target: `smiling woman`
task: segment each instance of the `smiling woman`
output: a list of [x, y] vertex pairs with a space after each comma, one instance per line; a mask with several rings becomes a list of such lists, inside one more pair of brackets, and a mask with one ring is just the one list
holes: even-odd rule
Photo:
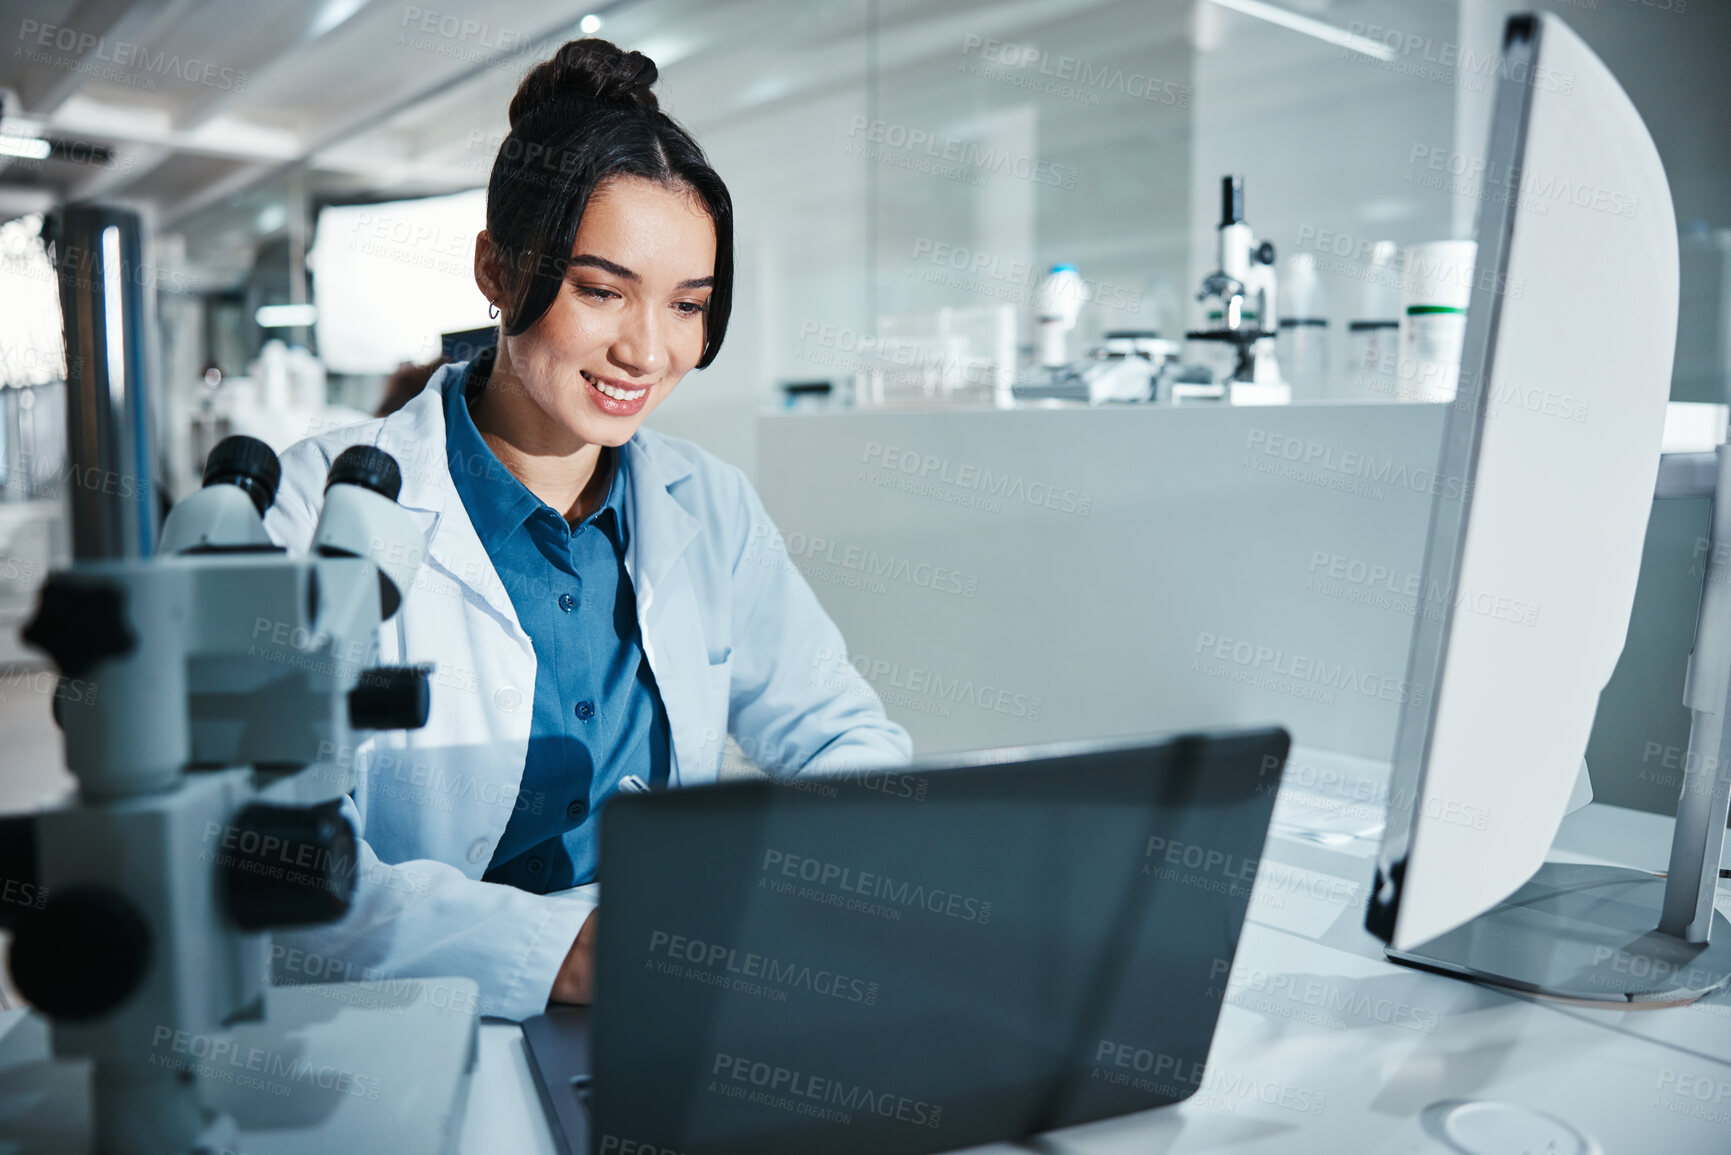
[[615, 793], [715, 781], [730, 734], [773, 773], [859, 770], [905, 762], [911, 743], [846, 657], [844, 646], [744, 475], [692, 445], [642, 428], [645, 419], [688, 373], [714, 360], [727, 327], [733, 273], [731, 200], [692, 137], [657, 107], [654, 62], [601, 40], [573, 41], [527, 75], [510, 105], [511, 129], [495, 160], [474, 257], [475, 281], [500, 314], [499, 343], [472, 361], [441, 366], [418, 396], [393, 415], [303, 442], [284, 455], [282, 489], [266, 523], [278, 542], [304, 550], [316, 525], [328, 464], [349, 444], [377, 444], [402, 464], [401, 504], [425, 518], [428, 574], [408, 594], [379, 656], [384, 663], [432, 663], [463, 676], [432, 680], [431, 720], [425, 729], [371, 740], [354, 753], [359, 784], [347, 809], [362, 839], [363, 864], [411, 862], [432, 881], [416, 896], [373, 885], [363, 868], [351, 913], [342, 923], [279, 938], [373, 977], [467, 976], [480, 984], [483, 1013], [522, 1018], [555, 1001], [589, 1000], [599, 812]]
[[606, 494], [601, 450], [623, 444], [690, 369], [708, 366], [720, 349], [732, 304], [732, 203], [725, 186], [690, 135], [662, 112], [651, 89], [658, 71], [649, 57], [594, 39], [570, 42], [525, 77], [510, 105], [511, 131], [501, 146], [489, 182], [487, 228], [476, 240], [476, 284], [502, 313], [499, 352], [490, 374], [500, 383], [471, 404], [475, 423], [495, 453], [539, 498], [576, 521]]
[[[714, 292], [715, 234], [710, 218], [689, 190], [632, 176], [610, 176], [592, 193], [559, 289], [536, 324], [514, 337], [505, 325], [489, 387], [470, 407], [476, 424], [496, 454], [542, 500], [575, 520], [596, 503], [578, 501], [584, 482], [595, 476], [602, 448], [621, 446], [703, 355], [708, 304]], [[499, 251], [485, 232], [477, 241], [477, 281], [491, 299], [503, 293]]]

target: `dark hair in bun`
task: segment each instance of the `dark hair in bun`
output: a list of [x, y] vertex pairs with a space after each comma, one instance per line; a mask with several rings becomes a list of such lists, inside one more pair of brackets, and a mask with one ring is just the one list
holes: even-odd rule
[[583, 213], [596, 188], [608, 177], [629, 176], [690, 190], [708, 212], [716, 231], [715, 281], [705, 317], [705, 346], [697, 367], [708, 367], [720, 348], [730, 314], [733, 276], [733, 227], [731, 199], [723, 182], [689, 132], [661, 111], [652, 89], [659, 73], [652, 59], [597, 38], [569, 41], [525, 76], [508, 107], [510, 130], [495, 159], [488, 186], [486, 226], [495, 248], [503, 291], [499, 304], [505, 332], [513, 337], [532, 327], [548, 310], [561, 287]]
[[521, 83], [509, 106], [508, 116], [513, 129], [527, 113], [569, 92], [591, 98], [598, 103], [626, 105], [657, 113], [659, 103], [650, 89], [659, 76], [655, 62], [638, 51], [625, 52], [607, 40], [585, 39], [566, 42], [552, 58], [534, 67]]

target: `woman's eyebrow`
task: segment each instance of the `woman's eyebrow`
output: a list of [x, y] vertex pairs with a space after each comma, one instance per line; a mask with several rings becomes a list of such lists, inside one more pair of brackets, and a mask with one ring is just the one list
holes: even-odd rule
[[585, 254], [572, 257], [567, 263], [567, 269], [582, 266], [593, 267], [631, 281], [640, 281], [639, 275], [633, 271], [599, 256]]
[[[590, 254], [583, 254], [572, 257], [567, 263], [567, 271], [579, 267], [592, 267], [634, 282], [642, 280], [637, 273], [605, 258]], [[688, 279], [679, 283], [678, 290], [685, 290], [714, 287], [715, 279], [712, 275], [707, 277]]]

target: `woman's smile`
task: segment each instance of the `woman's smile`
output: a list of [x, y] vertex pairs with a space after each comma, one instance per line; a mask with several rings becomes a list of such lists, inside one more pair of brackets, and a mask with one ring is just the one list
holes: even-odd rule
[[609, 416], [628, 417], [633, 416], [643, 409], [652, 389], [650, 385], [633, 386], [628, 382], [580, 371], [587, 387], [585, 392], [592, 404]]

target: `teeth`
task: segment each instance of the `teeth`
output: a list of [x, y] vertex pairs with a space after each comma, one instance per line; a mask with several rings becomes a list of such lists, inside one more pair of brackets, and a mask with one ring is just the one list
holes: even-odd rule
[[624, 402], [634, 401], [640, 398], [648, 391], [647, 387], [636, 390], [628, 390], [620, 389], [590, 377], [588, 381], [599, 391], [611, 398]]

